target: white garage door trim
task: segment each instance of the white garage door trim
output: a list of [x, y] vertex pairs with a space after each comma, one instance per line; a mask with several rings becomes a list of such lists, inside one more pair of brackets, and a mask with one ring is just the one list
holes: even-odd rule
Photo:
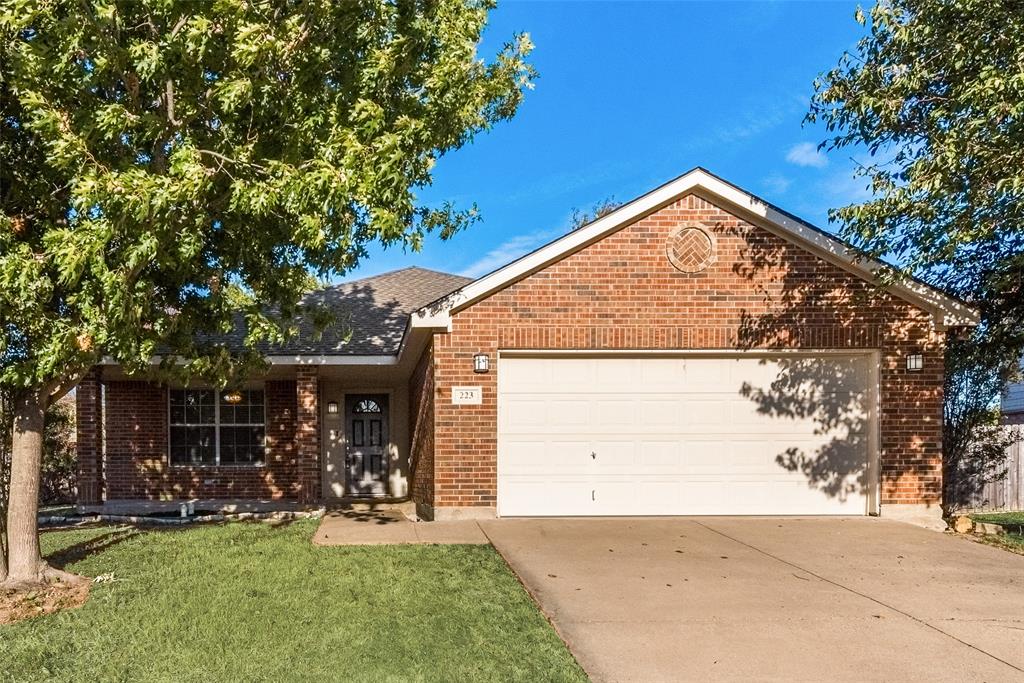
[[[876, 350], [862, 351], [837, 349], [755, 350], [749, 351], [715, 350], [666, 351], [650, 350], [581, 350], [571, 351], [543, 350], [499, 350], [497, 366], [498, 436], [498, 492], [497, 509], [499, 516], [567, 514], [593, 514], [582, 512], [551, 512], [556, 506], [543, 506], [536, 512], [525, 511], [520, 501], [513, 505], [503, 505], [503, 497], [512, 499], [502, 475], [503, 471], [502, 459], [503, 451], [508, 452], [507, 444], [503, 444], [502, 433], [506, 413], [502, 409], [502, 400], [508, 380], [508, 372], [502, 372], [502, 359], [532, 358], [553, 359], [566, 357], [579, 358], [696, 358], [748, 359], [759, 358], [774, 359], [797, 358], [826, 358], [830, 357], [859, 359], [865, 362], [868, 374], [864, 388], [867, 393], [866, 406], [868, 417], [866, 430], [867, 448], [866, 480], [869, 486], [861, 495], [865, 509], [855, 514], [879, 514], [879, 466], [880, 440], [878, 418], [880, 413], [879, 354]], [[617, 509], [613, 512], [595, 514], [670, 514], [657, 512], [633, 512]], [[734, 512], [716, 512], [707, 514], [738, 514]], [[854, 512], [841, 512], [833, 514], [854, 514]], [[814, 514], [810, 513], [788, 513], [793, 514]], [[558, 489], [552, 489], [547, 496]], [[697, 514], [686, 512], [681, 514]]]

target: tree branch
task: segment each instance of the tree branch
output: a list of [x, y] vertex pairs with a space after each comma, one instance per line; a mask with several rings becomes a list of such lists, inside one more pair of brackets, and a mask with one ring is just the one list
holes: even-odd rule
[[165, 86], [165, 107], [168, 120], [171, 125], [175, 127], [181, 127], [181, 122], [175, 118], [174, 107], [174, 100], [173, 79], [167, 78]]
[[247, 166], [258, 169], [265, 172], [267, 169], [261, 165], [250, 162], [246, 162], [240, 161], [211, 150], [201, 149], [196, 149], [197, 153], [209, 156], [219, 160], [224, 163]]
[[176, 23], [172, 28], [169, 37], [173, 39], [189, 20], [191, 18], [190, 15], [182, 15]]

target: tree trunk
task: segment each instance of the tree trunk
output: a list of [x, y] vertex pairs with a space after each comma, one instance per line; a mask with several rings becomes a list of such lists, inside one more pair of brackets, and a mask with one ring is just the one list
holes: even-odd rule
[[[2, 537], [0, 538], [0, 584], [4, 584], [6, 582], [8, 573], [7, 568], [7, 560], [6, 545]], [[0, 536], [2, 536], [3, 532], [4, 531], [0, 530]]]
[[43, 568], [38, 539], [38, 502], [45, 416], [45, 405], [39, 392], [29, 391], [17, 396], [14, 407], [14, 421], [8, 517], [8, 545], [9, 561], [7, 582], [12, 583], [36, 583], [40, 581]]
[[30, 390], [18, 395], [14, 403], [14, 419], [7, 532], [8, 536], [8, 571], [4, 584], [15, 587], [29, 586], [56, 579], [70, 581], [80, 577], [50, 568], [41, 558], [38, 534], [38, 512], [46, 401], [46, 396], [38, 390]]

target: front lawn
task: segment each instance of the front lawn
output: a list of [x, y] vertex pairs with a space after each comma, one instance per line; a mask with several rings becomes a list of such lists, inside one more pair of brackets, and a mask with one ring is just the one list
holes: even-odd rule
[[976, 521], [989, 523], [1002, 524], [1017, 524], [1024, 525], [1024, 510], [1017, 512], [997, 512], [972, 514], [970, 517]]
[[18, 681], [345, 680], [371, 681], [586, 680], [583, 672], [496, 552], [489, 546], [433, 546], [315, 547], [309, 542], [316, 523], [303, 521], [277, 528], [261, 523], [240, 523], [173, 530], [140, 530], [121, 526], [44, 533], [44, 551], [72, 571], [105, 578], [95, 584], [85, 606], [0, 627], [0, 680]]
[[[982, 542], [1024, 555], [1024, 534], [1016, 533], [1006, 533], [999, 535], [986, 535], [980, 538]], [[1024, 525], [1024, 512], [1000, 512], [996, 513], [982, 513], [970, 515], [977, 522], [993, 523], [1003, 525], [1018, 525]]]

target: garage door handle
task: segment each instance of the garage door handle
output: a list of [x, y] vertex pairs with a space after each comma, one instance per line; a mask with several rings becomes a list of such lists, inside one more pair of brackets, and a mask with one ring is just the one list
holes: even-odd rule
[[595, 490], [592, 490], [592, 501], [595, 501], [596, 499], [595, 494]]
[[592, 452], [591, 455], [592, 459], [596, 459], [596, 452]]

